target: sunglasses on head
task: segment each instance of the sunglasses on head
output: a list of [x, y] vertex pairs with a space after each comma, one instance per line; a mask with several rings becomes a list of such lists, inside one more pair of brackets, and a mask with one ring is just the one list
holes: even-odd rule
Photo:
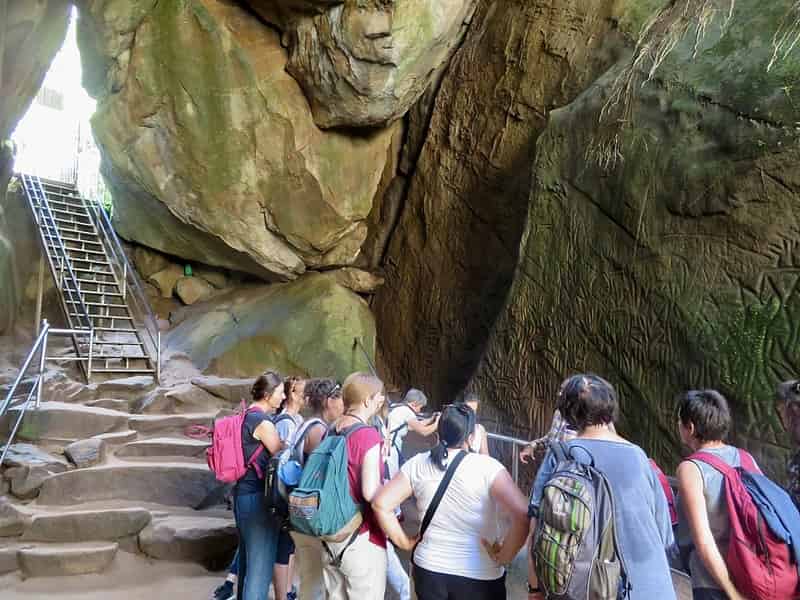
[[326, 396], [327, 399], [331, 398], [336, 395], [337, 392], [341, 389], [341, 385], [337, 383]]

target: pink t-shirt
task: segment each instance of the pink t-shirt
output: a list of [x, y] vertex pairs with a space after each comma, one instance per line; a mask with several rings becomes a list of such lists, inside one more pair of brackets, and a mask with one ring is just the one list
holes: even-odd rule
[[[348, 440], [348, 471], [351, 493], [354, 500], [363, 506], [364, 520], [360, 532], [369, 531], [369, 540], [374, 544], [382, 548], [386, 548], [386, 537], [379, 525], [370, 505], [364, 501], [361, 483], [361, 467], [366, 453], [376, 445], [380, 446], [383, 441], [381, 436], [374, 427], [367, 427], [359, 430], [350, 436]], [[380, 461], [377, 467], [380, 477]]]

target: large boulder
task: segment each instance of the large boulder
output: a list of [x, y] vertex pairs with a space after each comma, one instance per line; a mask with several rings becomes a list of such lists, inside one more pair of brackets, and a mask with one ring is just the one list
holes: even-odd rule
[[217, 297], [187, 315], [184, 320], [167, 335], [165, 342], [168, 354], [180, 353], [188, 355], [196, 366], [210, 374], [238, 377], [254, 377], [269, 367], [288, 374], [307, 376], [334, 376], [341, 379], [354, 370], [366, 370], [368, 366], [361, 351], [354, 347], [354, 338], [360, 338], [370, 354], [374, 351], [375, 334], [373, 317], [367, 305], [360, 297], [321, 274], [309, 274], [294, 282], [240, 289]]
[[404, 115], [431, 82], [438, 67], [445, 64], [459, 44], [475, 8], [476, 0], [404, 0], [388, 2], [364, 2], [360, 0], [314, 0], [299, 2], [295, 0], [247, 0], [261, 15], [286, 31], [290, 55], [287, 69], [301, 84], [311, 104], [316, 122], [320, 127], [381, 126]]
[[[598, 371], [618, 386], [622, 405], [622, 431], [668, 466], [680, 456], [674, 414], [676, 394], [689, 388], [711, 386], [723, 392], [732, 404], [736, 441], [757, 453], [763, 465], [782, 473], [785, 438], [772, 404], [776, 383], [797, 373], [800, 295], [796, 294], [800, 248], [797, 242], [797, 216], [800, 212], [799, 94], [788, 83], [800, 76], [800, 64], [795, 53], [767, 68], [773, 55], [773, 42], [792, 3], [737, 0], [730, 24], [723, 26], [721, 13], [710, 23], [695, 55], [694, 36], [681, 42], [650, 84], [632, 86], [629, 100], [628, 128], [599, 118], [620, 69], [614, 69], [565, 109], [554, 112], [537, 148], [535, 175], [519, 263], [507, 305], [495, 327], [473, 386], [493, 399], [511, 419], [541, 431], [551, 414], [559, 378], [576, 371]], [[610, 148], [600, 142], [619, 135], [621, 161], [585, 150]]]
[[81, 2], [80, 39], [88, 88], [100, 100], [92, 125], [103, 154], [103, 172], [113, 192], [115, 226], [123, 237], [170, 254], [203, 263], [251, 273], [267, 279], [294, 279], [308, 267], [350, 264], [356, 259], [367, 232], [365, 223], [385, 169], [393, 169], [392, 138], [400, 132], [400, 125], [360, 133], [318, 130], [300, 85], [285, 71], [288, 58], [277, 32], [238, 4], [219, 0], [105, 2], [85, 0]]
[[10, 482], [12, 494], [17, 497], [27, 499], [36, 497], [45, 481], [54, 475], [68, 470], [69, 465], [64, 459], [53, 455], [31, 444], [21, 443], [11, 444], [1, 467], [3, 471], [3, 478]]
[[417, 114], [408, 137], [425, 139], [415, 167], [413, 143], [404, 148], [402, 165], [410, 179], [401, 217], [393, 233], [385, 261], [386, 282], [371, 305], [377, 317], [380, 365], [399, 386], [419, 385], [436, 401], [449, 402], [470, 377], [479, 361], [494, 322], [503, 307], [516, 267], [519, 242], [525, 223], [532, 180], [531, 161], [538, 137], [545, 128], [549, 109], [569, 103], [609, 66], [624, 37], [612, 25], [625, 17], [611, 0], [569, 0], [554, 7], [551, 0], [514, 0], [499, 6], [490, 2], [480, 3], [460, 50], [453, 58], [435, 100], [435, 109], [429, 121]]

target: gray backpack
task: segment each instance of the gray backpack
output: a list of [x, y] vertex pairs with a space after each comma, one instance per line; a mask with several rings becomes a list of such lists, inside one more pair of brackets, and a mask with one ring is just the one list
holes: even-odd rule
[[571, 453], [574, 449], [562, 442], [552, 443], [551, 448], [558, 462], [555, 471], [545, 486], [538, 513], [538, 519], [531, 550], [540, 587], [545, 591], [548, 600], [615, 600], [626, 596], [628, 590], [623, 589], [625, 566], [618, 549], [615, 527], [613, 494], [605, 475], [594, 467], [594, 460], [585, 448], [579, 448], [588, 454], [591, 460], [588, 465], [575, 460]]

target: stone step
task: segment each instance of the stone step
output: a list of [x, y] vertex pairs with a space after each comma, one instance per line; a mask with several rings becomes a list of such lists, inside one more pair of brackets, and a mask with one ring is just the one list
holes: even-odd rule
[[109, 409], [127, 413], [129, 410], [131, 401], [123, 399], [103, 398], [100, 399], [86, 402], [85, 406]]
[[160, 437], [128, 443], [116, 450], [115, 455], [122, 458], [139, 457], [179, 457], [202, 458], [205, 454], [205, 450], [209, 445], [209, 441], [205, 441], [186, 438], [180, 438]]
[[230, 560], [238, 544], [237, 530], [233, 518], [210, 517], [201, 515], [194, 516], [179, 516], [171, 515], [165, 518], [155, 519], [139, 534], [139, 547], [141, 551], [152, 558], [176, 561], [191, 561], [218, 568]]
[[137, 439], [138, 433], [132, 430], [123, 430], [123, 431], [104, 433], [92, 437], [105, 441], [109, 446], [114, 446], [131, 442]]
[[[99, 434], [125, 429], [130, 415], [123, 412], [97, 407], [90, 407], [78, 404], [50, 401], [41, 403], [40, 408], [26, 412], [18, 434], [20, 438], [32, 440], [44, 439], [59, 440], [79, 440]], [[13, 408], [0, 422], [0, 431], [7, 432], [19, 415], [19, 408]]]
[[143, 434], [153, 435], [157, 433], [162, 437], [168, 435], [176, 435], [180, 436], [184, 435], [186, 428], [194, 425], [211, 426], [218, 413], [216, 412], [206, 412], [204, 413], [191, 413], [168, 415], [132, 415], [128, 422], [129, 428]]
[[67, 506], [87, 502], [109, 500], [119, 500], [196, 508], [201, 508], [218, 505], [223, 502], [226, 486], [218, 481], [205, 464], [179, 463], [137, 464], [127, 463], [100, 466], [61, 473], [45, 480], [39, 492], [38, 503], [42, 505]]
[[118, 550], [118, 544], [114, 542], [87, 542], [72, 544], [39, 544], [28, 547], [20, 547], [17, 553], [19, 567], [25, 577], [40, 577], [78, 575], [103, 572], [110, 566]]
[[20, 538], [24, 541], [67, 542], [102, 541], [114, 541], [136, 535], [150, 523], [151, 514], [148, 510], [140, 508], [95, 510], [55, 513], [41, 513], [33, 516]]

